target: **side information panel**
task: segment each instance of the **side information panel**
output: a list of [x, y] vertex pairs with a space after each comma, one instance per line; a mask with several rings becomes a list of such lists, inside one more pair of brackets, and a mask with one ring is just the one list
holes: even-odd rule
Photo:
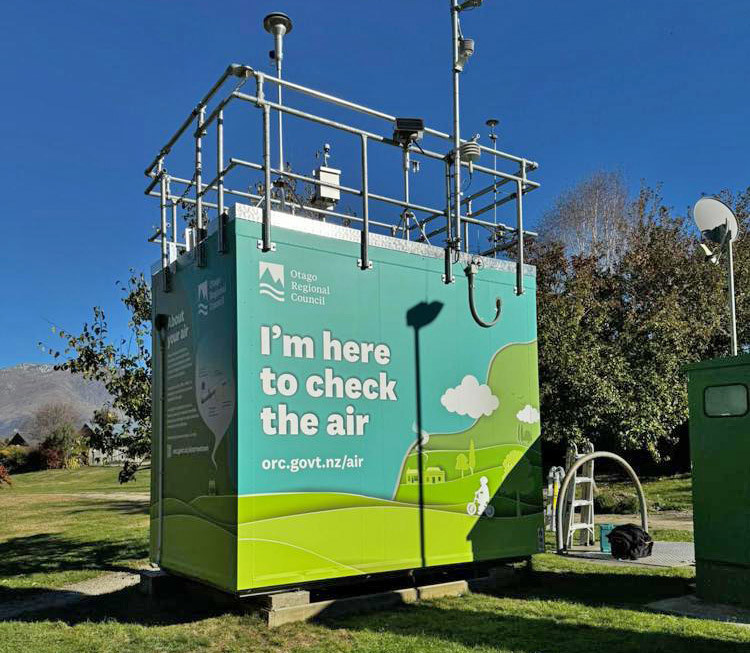
[[[236, 301], [234, 256], [217, 254], [214, 235], [206, 244], [207, 266], [197, 268], [191, 257], [182, 257], [171, 279], [171, 290], [164, 293], [161, 276], [154, 277], [153, 292], [155, 323], [162, 327], [154, 330], [153, 345], [154, 392], [151, 557], [165, 568], [201, 579], [228, 590], [236, 590], [236, 453], [235, 449], [236, 413], [235, 323]], [[163, 455], [163, 484], [159, 481]], [[159, 498], [163, 495], [163, 515], [160, 510]]]

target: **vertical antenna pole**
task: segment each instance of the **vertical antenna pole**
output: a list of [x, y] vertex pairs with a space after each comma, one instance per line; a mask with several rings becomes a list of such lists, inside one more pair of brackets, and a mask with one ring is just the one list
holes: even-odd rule
[[167, 233], [167, 182], [166, 173], [164, 169], [163, 157], [158, 160], [158, 172], [160, 180], [160, 233], [161, 255], [161, 263], [163, 279], [163, 288], [165, 292], [169, 292], [169, 263]]
[[[517, 224], [517, 250], [516, 273], [516, 295], [524, 294], [523, 268], [524, 264], [524, 237], [523, 214], [523, 208], [522, 204], [523, 198], [523, 180], [516, 180], [516, 192], [517, 196], [516, 200]], [[525, 179], [525, 164], [523, 167], [523, 176]]]
[[196, 261], [199, 268], [205, 265], [203, 240], [204, 236], [202, 180], [202, 146], [203, 126], [205, 118], [205, 107], [201, 107], [198, 117], [198, 126], [195, 139], [195, 164], [196, 208]]
[[271, 199], [271, 161], [270, 108], [268, 104], [264, 102], [263, 107], [263, 145], [264, 151], [263, 155], [264, 165], [264, 208], [263, 213], [261, 249], [264, 253], [274, 248], [271, 242], [270, 228], [272, 204]]
[[224, 206], [224, 163], [223, 140], [223, 109], [221, 109], [217, 116], [217, 229], [218, 251], [221, 253], [227, 253], [226, 232], [226, 227], [227, 217]]
[[728, 286], [730, 319], [731, 341], [731, 356], [738, 356], [738, 345], [737, 336], [736, 313], [734, 277], [733, 245], [730, 239], [728, 246]]
[[452, 252], [451, 248], [452, 234], [451, 177], [450, 161], [446, 158], [445, 165], [446, 199], [446, 244], [444, 252], [444, 268], [443, 281], [446, 285], [452, 283], [454, 279], [452, 272]]
[[368, 157], [367, 146], [368, 142], [366, 134], [361, 134], [361, 163], [362, 185], [362, 225], [360, 249], [360, 258], [358, 262], [360, 269], [365, 270], [372, 268], [372, 264], [369, 260], [368, 242], [369, 240], [369, 192], [368, 169]]
[[[274, 46], [273, 57], [275, 61], [278, 81], [277, 84], [277, 92], [278, 106], [281, 107], [282, 103], [282, 87], [280, 83], [282, 76], [283, 46], [284, 36], [292, 31], [292, 21], [287, 15], [279, 12], [273, 12], [265, 17], [263, 21], [264, 29], [274, 37]], [[279, 166], [279, 170], [283, 182], [283, 176], [285, 169], [285, 165], [283, 149], [283, 113], [280, 108], [277, 110], [278, 118]], [[281, 190], [282, 210], [284, 207], [284, 188], [282, 185]]]
[[452, 26], [452, 51], [453, 59], [452, 63], [453, 73], [453, 111], [454, 185], [455, 229], [454, 241], [456, 251], [460, 251], [461, 227], [461, 170], [460, 147], [460, 124], [459, 91], [459, 79], [460, 71], [457, 66], [459, 54], [459, 14], [457, 0], [450, 0], [451, 4]]
[[[285, 169], [283, 143], [283, 113], [280, 109], [277, 111], [278, 117], [278, 132], [279, 154], [279, 169], [282, 175]], [[283, 57], [281, 47], [277, 44], [276, 51], [276, 66], [277, 76], [280, 81], [282, 75], [282, 59]], [[277, 86], [277, 102], [280, 107], [282, 104], [282, 87], [280, 83]], [[280, 42], [281, 36], [276, 37], [278, 43]]]
[[[492, 250], [493, 258], [497, 258], [497, 177], [493, 176], [493, 219], [494, 229], [492, 233]], [[500, 123], [497, 119], [491, 118], [484, 123], [490, 128], [489, 137], [492, 143], [493, 155], [493, 171], [497, 172], [497, 141], [498, 137], [495, 131], [496, 126]]]
[[224, 165], [223, 139], [224, 117], [223, 109], [218, 112], [217, 121], [217, 182], [218, 190], [217, 194], [218, 210], [219, 217], [224, 211], [224, 177], [223, 173]]
[[[403, 159], [404, 181], [404, 195], [406, 204], [408, 205], [410, 201], [410, 181], [409, 176], [410, 154], [407, 145], [403, 147]], [[404, 222], [404, 236], [408, 241], [410, 238], [410, 210], [408, 206], [406, 206], [402, 214]]]
[[[177, 203], [172, 199], [169, 201], [171, 202], [172, 230], [172, 241], [176, 248], [177, 240]], [[171, 198], [171, 190], [168, 189], [168, 193]]]

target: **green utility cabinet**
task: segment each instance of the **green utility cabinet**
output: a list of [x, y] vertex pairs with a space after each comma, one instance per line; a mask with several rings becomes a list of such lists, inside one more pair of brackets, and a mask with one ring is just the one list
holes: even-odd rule
[[750, 414], [749, 410], [750, 354], [699, 362], [686, 367], [689, 377], [690, 440], [692, 464], [697, 591], [699, 598], [712, 602], [731, 603], [750, 607]]

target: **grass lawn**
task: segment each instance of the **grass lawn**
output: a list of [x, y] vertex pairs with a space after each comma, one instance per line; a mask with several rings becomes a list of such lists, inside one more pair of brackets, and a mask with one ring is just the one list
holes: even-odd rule
[[54, 588], [93, 577], [105, 571], [113, 571], [143, 563], [147, 554], [147, 502], [121, 493], [148, 491], [149, 470], [139, 473], [137, 481], [121, 487], [117, 481], [118, 468], [106, 467], [74, 470], [55, 470], [13, 475], [13, 487], [0, 490], [0, 601], [12, 594], [12, 590]]
[[375, 613], [330, 619], [268, 631], [255, 615], [230, 612], [182, 596], [150, 602], [129, 588], [106, 598], [94, 598], [66, 612], [31, 616], [25, 621], [0, 623], [0, 653], [33, 650], [133, 653], [147, 651], [178, 652], [197, 651], [322, 651], [455, 652], [464, 651], [580, 653], [581, 648], [629, 653], [689, 651], [718, 653], [747, 651], [750, 647], [750, 628], [653, 614], [643, 611], [643, 603], [685, 593], [693, 576], [690, 569], [652, 570], [587, 564], [546, 554], [535, 557], [533, 572], [524, 587], [496, 596], [477, 594], [459, 598], [447, 598]]
[[[640, 479], [641, 481], [650, 511], [692, 511], [692, 494], [691, 477], [688, 473], [669, 477]], [[606, 480], [598, 479], [597, 488], [599, 492], [599, 501], [614, 504], [627, 502], [632, 504], [632, 508], [627, 508], [624, 512], [634, 512], [637, 508], [637, 500], [634, 489], [630, 483], [620, 482], [611, 482]], [[616, 509], [611, 512], [622, 512]]]
[[[299, 651], [460, 652], [580, 653], [581, 649], [641, 653], [682, 651], [719, 653], [750, 651], [750, 628], [653, 614], [642, 609], [650, 601], [685, 594], [694, 575], [691, 568], [655, 569], [599, 565], [545, 554], [534, 557], [533, 572], [524, 586], [501, 594], [442, 599], [364, 615], [334, 618], [268, 631], [256, 615], [228, 610], [189, 595], [147, 600], [131, 588], [48, 613], [27, 614], [22, 620], [0, 622], [0, 653], [24, 651], [141, 653], [151, 651], [170, 652]], [[139, 479], [140, 488], [116, 486], [116, 469], [92, 469], [73, 472], [48, 472], [15, 476], [15, 490], [0, 490], [0, 601], [93, 576], [99, 572], [131, 566], [145, 560], [147, 519], [144, 502], [117, 493], [143, 490], [147, 478]], [[656, 539], [688, 538], [684, 531], [656, 531]]]
[[11, 479], [13, 483], [12, 488], [0, 490], [0, 502], [7, 495], [12, 496], [20, 494], [41, 494], [92, 493], [148, 493], [150, 489], [150, 469], [146, 468], [137, 473], [135, 480], [123, 485], [118, 483], [118, 477], [119, 467], [84, 467], [73, 470], [51, 470], [13, 475]]

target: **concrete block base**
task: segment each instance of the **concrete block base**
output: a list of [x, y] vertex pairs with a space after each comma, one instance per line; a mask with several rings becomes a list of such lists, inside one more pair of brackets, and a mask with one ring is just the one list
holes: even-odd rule
[[[266, 604], [260, 611], [268, 627], [273, 628], [287, 624], [317, 618], [374, 611], [436, 598], [461, 596], [471, 592], [491, 592], [500, 588], [518, 585], [522, 581], [526, 567], [509, 566], [493, 568], [488, 576], [469, 580], [457, 580], [355, 596], [310, 602], [308, 592], [293, 592], [286, 594], [277, 594], [264, 597]], [[307, 594], [307, 603], [304, 600], [303, 594]]]

